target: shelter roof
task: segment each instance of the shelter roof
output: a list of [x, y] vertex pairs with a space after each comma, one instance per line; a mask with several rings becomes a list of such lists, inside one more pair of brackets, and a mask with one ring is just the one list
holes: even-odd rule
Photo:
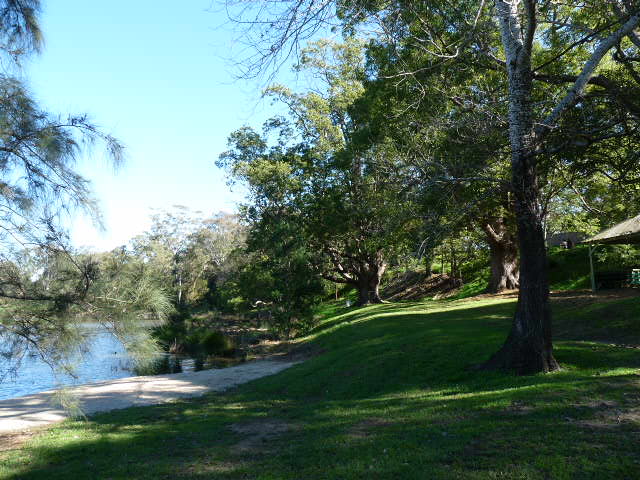
[[614, 226], [609, 228], [586, 240], [582, 243], [617, 244], [631, 244], [640, 243], [640, 215], [626, 220]]

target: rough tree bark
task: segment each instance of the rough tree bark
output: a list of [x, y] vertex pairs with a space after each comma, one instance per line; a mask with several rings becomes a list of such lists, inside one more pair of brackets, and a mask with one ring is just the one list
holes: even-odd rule
[[543, 216], [538, 185], [535, 137], [533, 126], [531, 98], [532, 84], [531, 52], [536, 28], [534, 0], [525, 0], [524, 5], [526, 24], [520, 22], [520, 2], [510, 2], [503, 0], [494, 0], [505, 51], [509, 85], [509, 133], [511, 149], [512, 184], [520, 250], [520, 288], [517, 307], [509, 335], [503, 346], [485, 363], [484, 368], [514, 371], [519, 374], [554, 371], [560, 367], [552, 354], [551, 328], [551, 316], [546, 261], [546, 254], [543, 231]]
[[386, 269], [386, 265], [381, 250], [371, 255], [363, 255], [357, 257], [353, 255], [341, 255], [334, 249], [328, 249], [326, 250], [333, 265], [335, 273], [327, 273], [323, 274], [323, 278], [336, 283], [349, 284], [356, 288], [358, 292], [358, 301], [357, 305], [361, 306], [373, 303], [383, 303], [379, 291], [381, 280]]
[[552, 353], [551, 329], [551, 318], [543, 227], [543, 214], [541, 206], [537, 172], [537, 149], [548, 132], [555, 127], [562, 115], [576, 104], [604, 56], [626, 36], [631, 35], [640, 23], [640, 10], [635, 8], [617, 30], [606, 37], [600, 39], [571, 87], [549, 114], [534, 127], [531, 99], [533, 75], [531, 63], [531, 56], [537, 25], [536, 19], [538, 2], [534, 0], [494, 0], [495, 12], [499, 23], [509, 84], [509, 134], [511, 150], [512, 184], [520, 250], [520, 289], [518, 303], [511, 330], [505, 343], [483, 366], [488, 369], [512, 370], [520, 374], [552, 371], [560, 368]]
[[358, 299], [358, 305], [361, 306], [374, 303], [382, 303], [383, 301], [380, 296], [379, 291], [381, 280], [387, 266], [382, 259], [381, 255], [377, 255], [368, 261], [365, 261], [358, 270], [357, 277]]
[[507, 219], [503, 216], [499, 216], [482, 220], [481, 227], [485, 233], [490, 249], [490, 258], [491, 274], [487, 291], [490, 293], [499, 293], [505, 290], [517, 289], [519, 286], [519, 273], [518, 246], [516, 236], [509, 227]]

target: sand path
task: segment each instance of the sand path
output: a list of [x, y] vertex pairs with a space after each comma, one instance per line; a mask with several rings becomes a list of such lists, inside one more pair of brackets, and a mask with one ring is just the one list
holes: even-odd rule
[[[134, 406], [154, 405], [177, 399], [198, 396], [210, 391], [223, 391], [234, 386], [277, 373], [299, 362], [292, 362], [268, 360], [259, 360], [223, 369], [165, 375], [132, 377], [90, 384], [74, 387], [71, 391], [78, 400], [84, 413], [89, 414]], [[36, 394], [0, 401], [0, 433], [21, 431], [61, 421], [68, 417], [68, 413], [55, 404], [55, 391], [47, 391]]]

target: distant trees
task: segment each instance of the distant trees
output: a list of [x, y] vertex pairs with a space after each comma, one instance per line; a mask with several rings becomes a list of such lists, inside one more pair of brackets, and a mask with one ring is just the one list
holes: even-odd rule
[[158, 212], [152, 216], [152, 225], [148, 231], [133, 239], [130, 254], [144, 261], [155, 273], [171, 294], [172, 302], [179, 308], [202, 301], [219, 280], [223, 280], [229, 273], [229, 260], [232, 252], [244, 244], [245, 232], [235, 215], [222, 213], [207, 218], [182, 206], [176, 205], [172, 210]]

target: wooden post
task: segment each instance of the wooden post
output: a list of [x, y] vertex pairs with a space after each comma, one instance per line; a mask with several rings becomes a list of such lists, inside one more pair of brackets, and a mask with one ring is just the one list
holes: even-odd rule
[[593, 260], [593, 251], [595, 251], [596, 246], [590, 244], [589, 247], [589, 251], [590, 271], [590, 275], [592, 292], [596, 292], [597, 288], [596, 287], [595, 276]]

